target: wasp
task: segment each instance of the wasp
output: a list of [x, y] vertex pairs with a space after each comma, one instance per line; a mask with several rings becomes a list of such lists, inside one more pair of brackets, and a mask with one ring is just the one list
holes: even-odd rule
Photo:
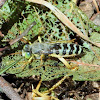
[[77, 44], [71, 43], [47, 43], [49, 42], [43, 43], [36, 42], [32, 44], [27, 44], [23, 47], [22, 54], [24, 57], [29, 59], [30, 58], [32, 54], [34, 54], [36, 59], [40, 59], [40, 55], [46, 55], [58, 58], [58, 59], [64, 63], [67, 67], [69, 66], [70, 68], [70, 66], [67, 62], [63, 57], [69, 57], [79, 55], [83, 53], [83, 47]]

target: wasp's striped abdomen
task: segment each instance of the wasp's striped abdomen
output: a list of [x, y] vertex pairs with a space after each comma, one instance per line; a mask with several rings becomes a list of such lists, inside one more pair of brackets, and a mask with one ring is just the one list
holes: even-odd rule
[[54, 45], [50, 48], [50, 52], [51, 54], [64, 55], [72, 55], [73, 54], [78, 55], [82, 53], [83, 53], [83, 49], [80, 45], [69, 43], [57, 43], [53, 44]]

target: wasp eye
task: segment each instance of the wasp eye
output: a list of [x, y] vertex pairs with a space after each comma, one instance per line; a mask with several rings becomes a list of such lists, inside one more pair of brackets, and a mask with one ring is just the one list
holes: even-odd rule
[[26, 52], [25, 54], [25, 58], [28, 59], [32, 56], [31, 55], [30, 52]]
[[29, 59], [31, 57], [31, 53], [29, 52], [25, 52], [23, 49], [22, 51], [22, 56], [23, 56], [27, 59]]
[[29, 45], [27, 44], [25, 45], [24, 45], [23, 49], [25, 52], [29, 51]]

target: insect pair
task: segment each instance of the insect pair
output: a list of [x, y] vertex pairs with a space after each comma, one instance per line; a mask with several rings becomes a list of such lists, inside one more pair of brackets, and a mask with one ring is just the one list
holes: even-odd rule
[[32, 44], [27, 44], [23, 47], [22, 54], [24, 57], [25, 55], [25, 58], [29, 59], [33, 55], [35, 59], [41, 59], [41, 61], [44, 56], [49, 56], [57, 58], [62, 62], [63, 62], [66, 67], [70, 69], [73, 67], [70, 65], [69, 64], [64, 58], [67, 57], [71, 57], [79, 55], [83, 53], [83, 47], [77, 44], [71, 43], [59, 43], [61, 42], [57, 43], [50, 43], [46, 42], [44, 43], [36, 42]]

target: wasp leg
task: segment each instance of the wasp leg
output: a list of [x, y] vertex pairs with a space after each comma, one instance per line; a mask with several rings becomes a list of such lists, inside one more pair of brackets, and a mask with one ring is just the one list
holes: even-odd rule
[[73, 55], [64, 55], [60, 57], [68, 57], [66, 58], [70, 57], [73, 57], [77, 55], [75, 54], [71, 54]]
[[74, 9], [74, 5], [77, 4], [77, 0], [72, 0], [71, 4], [70, 2], [70, 7], [71, 7], [69, 12], [72, 13], [73, 9]]
[[73, 9], [73, 5], [74, 4], [70, 3], [70, 7], [71, 7], [69, 12], [72, 13]]
[[71, 43], [75, 41], [75, 39], [71, 39], [73, 40], [61, 41], [53, 41], [49, 43]]
[[42, 43], [42, 41], [40, 35], [38, 37], [39, 42]]
[[41, 66], [43, 63], [43, 59], [45, 56], [43, 53], [40, 57], [41, 61], [41, 65], [40, 63]]
[[48, 90], [43, 92], [44, 93], [49, 93], [55, 89], [67, 78], [68, 78], [68, 74], [66, 75], [59, 81]]
[[50, 54], [49, 56], [55, 57], [59, 59], [68, 69], [72, 69], [77, 70], [79, 68], [77, 67], [72, 67], [75, 66], [71, 64], [71, 65], [62, 57], [72, 57], [76, 55], [72, 54], [74, 55], [66, 55], [62, 56], [54, 54]]
[[40, 80], [35, 90], [34, 88], [32, 91], [32, 96], [34, 97], [38, 96], [45, 97], [43, 96], [47, 97], [46, 94], [41, 93], [38, 91], [41, 85], [41, 82], [43, 81]]
[[57, 58], [62, 62], [63, 62], [65, 66], [69, 69], [73, 69], [72, 68], [71, 64], [70, 66], [69, 63], [62, 57]]
[[50, 99], [56, 100], [60, 100], [52, 96], [48, 96], [48, 94], [47, 96], [48, 92], [44, 93], [39, 92], [39, 87], [40, 89], [41, 83], [43, 81], [40, 80], [36, 88], [37, 89], [33, 89], [33, 86], [32, 89], [32, 95], [33, 99], [31, 100], [52, 100]]
[[63, 62], [64, 65], [69, 69], [73, 68], [71, 67], [73, 66], [70, 66], [68, 62], [61, 56], [55, 54], [51, 54], [48, 56], [56, 57], [57, 58], [62, 62]]
[[[44, 64], [43, 63], [44, 54], [43, 53], [40, 57], [41, 61], [40, 65]], [[38, 37], [39, 42], [42, 43], [40, 35]]]
[[72, 3], [73, 1], [76, 5], [77, 4], [77, 0], [72, 0]]
[[[71, 69], [76, 70], [78, 70], [78, 66], [74, 64], [71, 63], [71, 65], [70, 63]], [[73, 57], [77, 55], [75, 54], [71, 54], [73, 55], [64, 55], [60, 57]], [[65, 61], [66, 61], [66, 60], [65, 59]]]
[[34, 56], [30, 57], [30, 60], [29, 58], [28, 63], [30, 63], [32, 61], [33, 57]]
[[49, 56], [56, 57], [57, 58], [62, 62], [63, 62], [64, 65], [69, 69], [71, 69], [72, 68], [66, 60], [62, 57], [58, 55], [54, 54], [50, 54]]
[[25, 39], [29, 44], [33, 44], [25, 37], [22, 38]]

